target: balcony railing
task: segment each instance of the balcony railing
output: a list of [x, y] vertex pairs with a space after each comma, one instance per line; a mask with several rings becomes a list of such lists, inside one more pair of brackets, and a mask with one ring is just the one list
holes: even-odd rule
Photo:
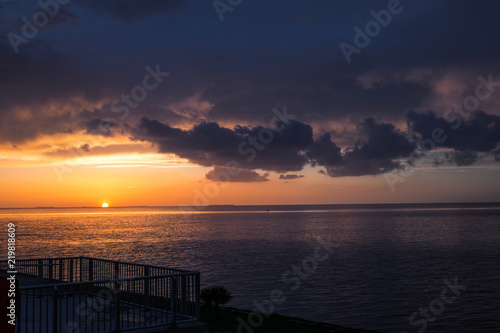
[[[157, 327], [176, 327], [177, 323], [195, 321], [199, 318], [200, 272], [85, 257], [57, 258], [16, 260], [16, 277], [19, 283], [17, 302], [17, 315], [16, 332], [50, 333], [121, 332]], [[7, 261], [0, 261], [0, 275], [7, 275]]]

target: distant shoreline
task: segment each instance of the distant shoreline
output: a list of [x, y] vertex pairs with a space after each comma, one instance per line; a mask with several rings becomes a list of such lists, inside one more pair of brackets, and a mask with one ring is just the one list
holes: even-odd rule
[[198, 206], [118, 206], [107, 208], [83, 206], [79, 207], [11, 207], [0, 208], [0, 210], [31, 210], [52, 209], [56, 210], [61, 209], [137, 209], [161, 209], [169, 211], [184, 211], [188, 212], [199, 211], [289, 211], [303, 211], [348, 210], [357, 209], [361, 210], [406, 209], [461, 209], [484, 208], [500, 208], [500, 202], [471, 202], [465, 203], [390, 203], [368, 204], [310, 204], [288, 205], [220, 205]]

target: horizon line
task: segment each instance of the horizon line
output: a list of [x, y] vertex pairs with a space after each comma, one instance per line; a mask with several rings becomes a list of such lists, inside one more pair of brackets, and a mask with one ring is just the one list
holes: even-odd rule
[[416, 202], [394, 203], [350, 203], [318, 204], [218, 204], [202, 206], [190, 205], [141, 205], [119, 206], [112, 206], [105, 208], [97, 205], [95, 206], [45, 206], [23, 207], [0, 207], [1, 210], [14, 209], [70, 209], [93, 208], [109, 209], [112, 208], [198, 208], [221, 207], [265, 207], [288, 206], [288, 207], [295, 206], [360, 206], [377, 205], [381, 206], [386, 205], [476, 205], [480, 204], [487, 205], [500, 205], [500, 202], [496, 201], [486, 202], [482, 201], [472, 202]]

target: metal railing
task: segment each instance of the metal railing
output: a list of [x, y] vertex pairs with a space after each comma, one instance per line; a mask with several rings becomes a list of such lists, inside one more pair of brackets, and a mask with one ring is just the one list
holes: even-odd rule
[[[174, 327], [181, 322], [196, 321], [199, 317], [200, 272], [85, 257], [57, 258], [16, 260], [17, 277], [19, 282], [16, 332], [58, 333], [65, 332], [71, 333], [92, 332], [120, 332], [161, 326]], [[0, 261], [0, 275], [5, 275], [7, 271], [7, 261]]]

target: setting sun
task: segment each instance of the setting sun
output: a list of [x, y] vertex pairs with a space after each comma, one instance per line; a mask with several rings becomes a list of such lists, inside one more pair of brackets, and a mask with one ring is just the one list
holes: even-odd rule
[[108, 208], [109, 207], [108, 203], [103, 203], [102, 206], [102, 208]]

